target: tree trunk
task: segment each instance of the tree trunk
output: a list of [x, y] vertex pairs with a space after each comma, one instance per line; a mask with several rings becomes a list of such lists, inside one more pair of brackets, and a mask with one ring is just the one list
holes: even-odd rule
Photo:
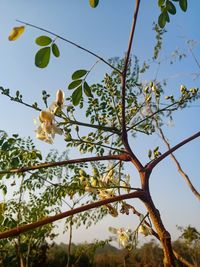
[[171, 241], [171, 237], [169, 233], [165, 228], [164, 226], [158, 210], [155, 206], [151, 197], [149, 187], [149, 178], [151, 173], [152, 172], [146, 169], [145, 171], [140, 173], [141, 182], [142, 188], [145, 192], [146, 196], [143, 200], [143, 202], [146, 207], [156, 231], [159, 237], [163, 250], [164, 256], [163, 263], [165, 267], [174, 267], [175, 265], [175, 255], [174, 257]]

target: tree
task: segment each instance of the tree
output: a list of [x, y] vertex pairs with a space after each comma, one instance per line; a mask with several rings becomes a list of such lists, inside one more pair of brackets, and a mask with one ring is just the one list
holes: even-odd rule
[[[163, 249], [165, 266], [175, 266], [176, 258], [181, 259], [173, 250], [170, 235], [163, 223], [159, 211], [155, 205], [150, 191], [149, 182], [152, 172], [157, 165], [178, 149], [200, 136], [200, 131], [189, 137], [161, 154], [159, 147], [149, 151], [150, 161], [143, 165], [130, 144], [130, 138], [138, 133], [149, 135], [153, 134], [157, 129], [161, 129], [166, 116], [170, 117], [176, 110], [183, 109], [190, 102], [198, 98], [198, 89], [181, 86], [179, 96], [166, 95], [166, 107], [162, 107], [160, 102], [164, 100], [163, 93], [163, 84], [156, 80], [150, 81], [145, 84], [140, 80], [140, 73], [144, 72], [149, 66], [145, 63], [141, 68], [136, 57], [131, 61], [131, 49], [139, 11], [140, 1], [137, 0], [134, 14], [130, 37], [125, 57], [121, 60], [114, 59], [107, 61], [91, 51], [47, 30], [35, 26], [25, 22], [24, 25], [37, 28], [53, 36], [41, 36], [36, 39], [36, 43], [41, 47], [35, 55], [35, 63], [37, 67], [44, 68], [49, 64], [51, 53], [58, 58], [60, 54], [59, 49], [56, 43], [56, 38], [72, 44], [96, 57], [110, 67], [111, 71], [105, 75], [101, 84], [94, 84], [90, 86], [86, 80], [88, 75], [92, 72], [93, 66], [88, 70], [78, 69], [72, 75], [72, 81], [68, 86], [68, 90], [73, 90], [72, 96], [66, 99], [71, 104], [65, 110], [64, 105], [65, 96], [62, 90], [57, 91], [56, 99], [50, 106], [46, 103], [49, 96], [47, 92], [43, 91], [43, 99], [47, 109], [39, 109], [37, 102], [32, 105], [24, 102], [19, 91], [16, 92], [16, 96], [12, 97], [7, 89], [1, 88], [2, 93], [13, 100], [39, 111], [39, 125], [37, 129], [37, 138], [52, 144], [55, 134], [63, 134], [68, 147], [75, 147], [84, 153], [91, 153], [96, 156], [60, 161], [47, 162], [24, 166], [8, 166], [2, 166], [1, 175], [23, 174], [29, 171], [35, 171], [58, 166], [69, 166], [70, 174], [68, 186], [65, 192], [69, 197], [89, 195], [89, 201], [77, 208], [24, 225], [1, 233], [0, 238], [8, 238], [72, 215], [102, 206], [104, 212], [116, 217], [120, 213], [128, 215], [132, 212], [140, 218], [140, 222], [135, 231], [122, 229], [112, 229], [113, 233], [117, 235], [118, 241], [123, 247], [130, 248], [137, 240], [138, 232], [147, 235], [154, 235], [160, 242]], [[187, 0], [157, 2], [162, 11], [157, 22], [162, 29], [169, 20], [169, 14], [175, 15], [176, 8], [173, 2], [177, 2], [184, 12], [187, 8]], [[132, 163], [133, 167], [137, 170], [141, 183], [141, 188], [134, 188], [129, 180], [130, 176], [123, 169], [126, 162]], [[145, 216], [138, 211], [126, 201], [128, 199], [139, 199], [146, 208], [147, 212]], [[10, 35], [10, 40], [14, 40], [22, 34], [25, 26], [15, 27]], [[84, 112], [87, 122], [83, 122], [76, 119], [76, 111], [79, 107]], [[159, 37], [154, 56], [156, 58], [160, 49], [162, 30], [156, 26]], [[96, 7], [99, 1], [90, 1], [92, 7]], [[81, 127], [88, 127], [88, 132], [84, 133]], [[88, 168], [88, 163], [92, 163], [92, 173]], [[189, 267], [192, 264], [185, 262]], [[107, 165], [101, 162], [108, 162]]]

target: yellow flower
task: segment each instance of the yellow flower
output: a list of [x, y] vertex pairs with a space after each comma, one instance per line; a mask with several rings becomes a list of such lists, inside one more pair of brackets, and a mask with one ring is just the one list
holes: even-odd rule
[[58, 127], [56, 125], [54, 119], [54, 114], [48, 109], [40, 112], [39, 118], [40, 124], [37, 130], [36, 131], [36, 138], [38, 139], [46, 142], [52, 144], [56, 133], [60, 135], [62, 134], [62, 130]]
[[8, 38], [10, 42], [11, 41], [14, 41], [18, 39], [24, 31], [25, 29], [25, 27], [24, 26], [20, 26], [18, 27], [14, 27], [11, 32]]
[[40, 122], [48, 122], [52, 123], [53, 119], [54, 119], [54, 115], [48, 110], [45, 110], [41, 111], [39, 116]]
[[100, 189], [99, 188], [98, 193], [99, 198], [103, 200], [104, 199], [110, 198], [115, 196], [114, 191], [113, 189]]

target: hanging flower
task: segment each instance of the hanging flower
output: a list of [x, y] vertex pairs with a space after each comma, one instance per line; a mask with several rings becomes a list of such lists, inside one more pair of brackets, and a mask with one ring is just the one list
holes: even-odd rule
[[130, 248], [132, 245], [132, 234], [133, 234], [130, 229], [119, 228], [109, 227], [109, 231], [116, 235], [117, 235], [117, 239], [119, 243], [120, 246], [124, 248]]
[[144, 235], [145, 236], [151, 235], [151, 228], [150, 228], [144, 224], [141, 224], [138, 229], [138, 233], [140, 233]]
[[18, 27], [14, 27], [11, 32], [8, 38], [10, 42], [11, 41], [14, 41], [18, 39], [23, 33], [25, 31], [25, 27], [24, 26], [20, 26]]
[[120, 245], [125, 248], [129, 246], [130, 240], [130, 230], [126, 230], [123, 228], [119, 228], [117, 232], [119, 245]]

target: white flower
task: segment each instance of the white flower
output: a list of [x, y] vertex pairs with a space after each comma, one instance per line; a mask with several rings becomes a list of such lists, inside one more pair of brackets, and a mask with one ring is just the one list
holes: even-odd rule
[[47, 134], [43, 131], [41, 126], [40, 125], [36, 131], [36, 138], [40, 140], [48, 143], [51, 144], [53, 143], [53, 141], [52, 137]]
[[126, 230], [123, 228], [119, 228], [117, 231], [119, 245], [123, 247], [124, 248], [128, 247], [128, 246], [130, 242], [130, 230]]
[[131, 230], [129, 229], [119, 228], [109, 227], [109, 231], [114, 234], [117, 235], [117, 241], [120, 243], [118, 244], [124, 248], [130, 248], [132, 245], [132, 234], [133, 234]]
[[138, 233], [140, 233], [144, 235], [145, 236], [151, 235], [151, 228], [150, 228], [143, 224], [141, 224], [138, 229]]

